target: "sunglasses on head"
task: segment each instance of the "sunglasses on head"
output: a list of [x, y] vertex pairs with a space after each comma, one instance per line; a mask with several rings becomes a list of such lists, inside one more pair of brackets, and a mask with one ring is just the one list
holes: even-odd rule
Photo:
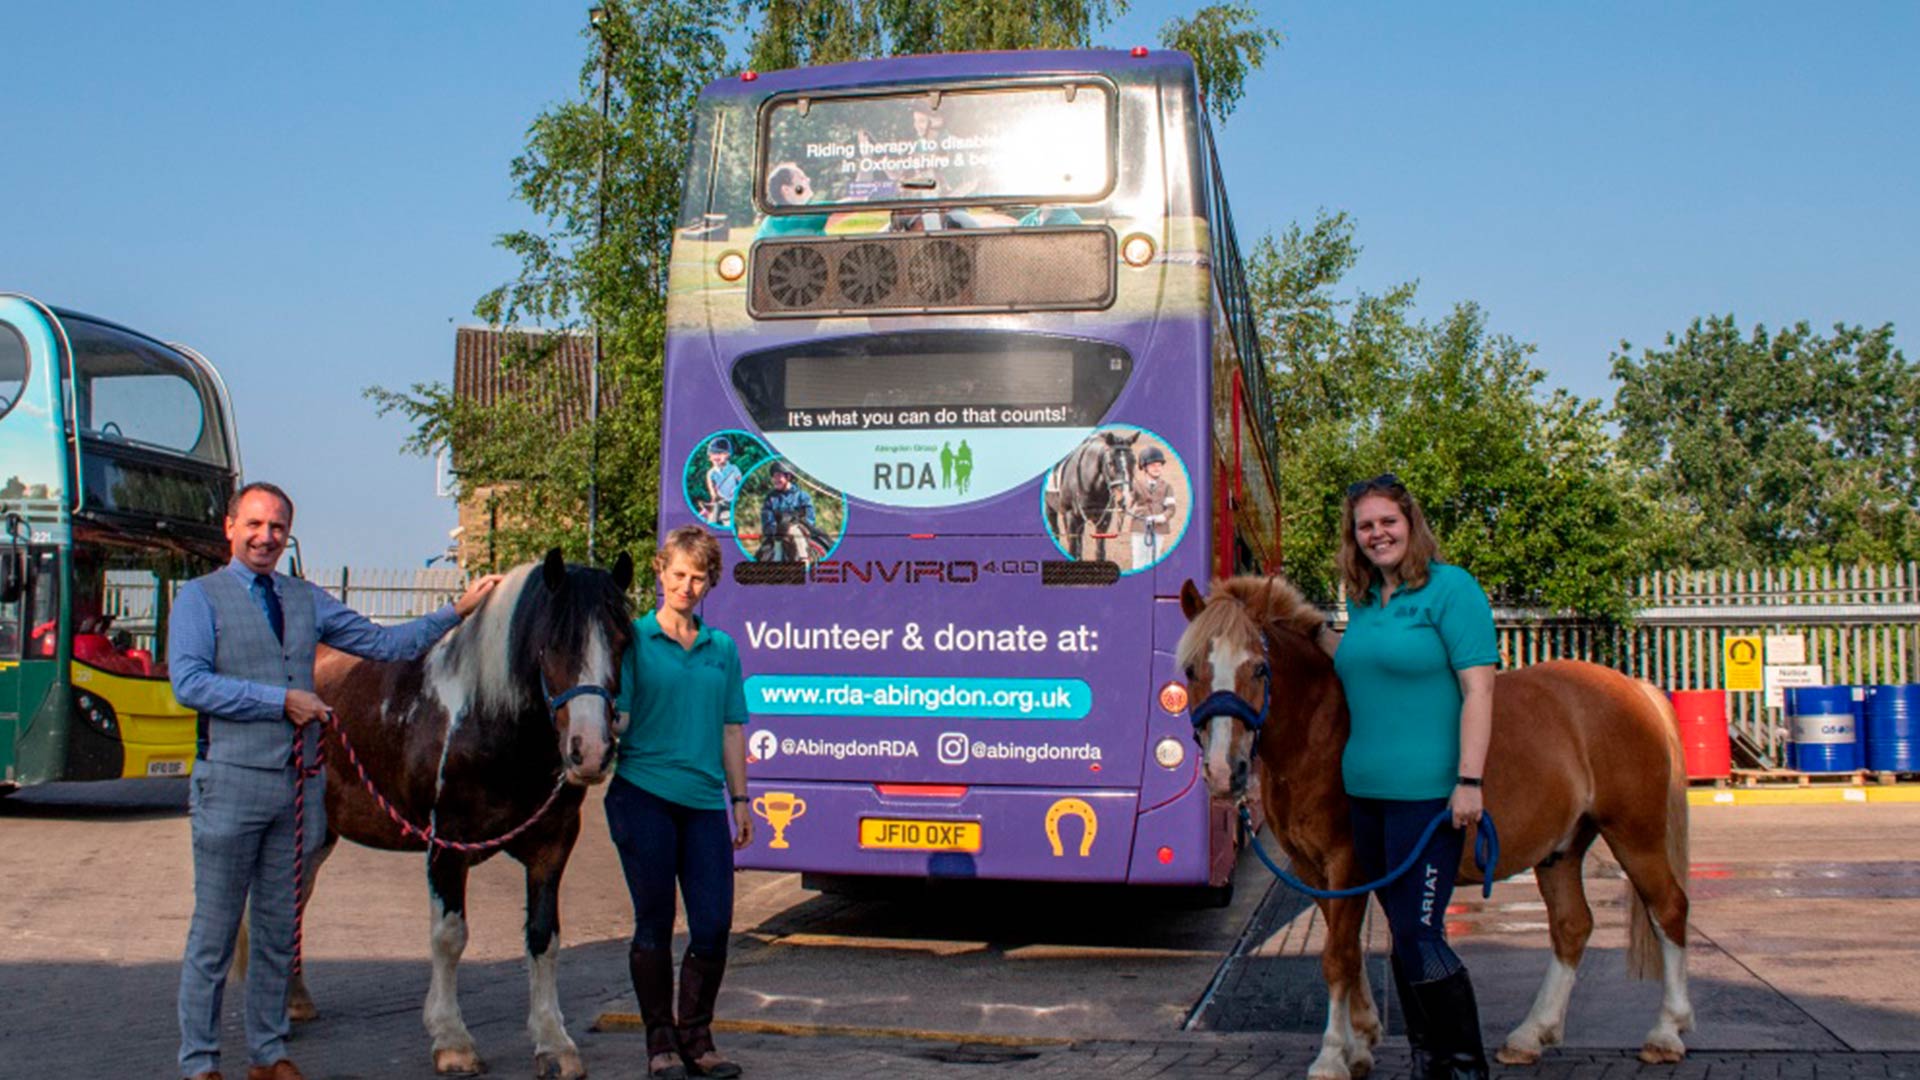
[[1354, 482], [1347, 487], [1346, 494], [1350, 500], [1372, 490], [1396, 489], [1405, 487], [1402, 482], [1394, 473], [1386, 472], [1370, 479]]

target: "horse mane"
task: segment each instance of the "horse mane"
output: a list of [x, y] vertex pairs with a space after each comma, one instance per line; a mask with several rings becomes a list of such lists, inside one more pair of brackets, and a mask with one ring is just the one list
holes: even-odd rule
[[539, 655], [545, 649], [571, 656], [582, 655], [594, 634], [601, 634], [608, 625], [623, 626], [631, 619], [629, 602], [608, 573], [569, 565], [566, 587], [552, 593], [540, 579], [541, 563], [513, 567], [477, 610], [435, 644], [425, 659], [426, 674], [450, 714], [456, 718], [477, 710], [511, 714], [540, 701]]
[[1265, 628], [1287, 628], [1305, 636], [1311, 635], [1324, 619], [1322, 612], [1307, 600], [1291, 582], [1278, 575], [1217, 578], [1210, 585], [1206, 604], [1184, 631], [1177, 647], [1177, 659], [1183, 669], [1194, 664], [1203, 645], [1219, 637], [1238, 632], [1251, 636], [1250, 646], [1256, 649], [1262, 645], [1258, 635]]

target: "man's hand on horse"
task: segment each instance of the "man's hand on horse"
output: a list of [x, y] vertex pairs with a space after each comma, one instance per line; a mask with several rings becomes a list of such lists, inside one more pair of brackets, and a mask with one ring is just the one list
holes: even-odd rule
[[472, 581], [465, 592], [455, 603], [455, 611], [459, 617], [464, 618], [475, 610], [492, 590], [500, 584], [504, 576], [499, 574], [488, 574]]
[[326, 719], [331, 713], [330, 707], [314, 692], [290, 688], [287, 692], [284, 707], [286, 718], [297, 727]]
[[1483, 792], [1481, 788], [1464, 785], [1458, 785], [1451, 796], [1450, 805], [1453, 825], [1458, 828], [1468, 829], [1476, 828], [1483, 812]]

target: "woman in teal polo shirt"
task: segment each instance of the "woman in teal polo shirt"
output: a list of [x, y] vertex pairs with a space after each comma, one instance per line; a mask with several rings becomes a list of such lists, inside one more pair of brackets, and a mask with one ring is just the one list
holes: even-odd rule
[[[720, 546], [703, 528], [687, 525], [668, 534], [653, 562], [663, 592], [661, 606], [635, 622], [634, 642], [622, 660], [619, 709], [628, 719], [604, 808], [636, 911], [629, 957], [630, 972], [647, 1032], [650, 1077], [677, 1079], [693, 1076], [736, 1077], [742, 1070], [715, 1050], [710, 1028], [726, 960], [733, 905], [733, 851], [752, 841], [752, 817], [746, 810], [745, 696], [738, 650], [726, 633], [705, 626], [695, 611], [721, 570]], [[681, 965], [676, 1019], [672, 949], [676, 881], [686, 902], [690, 941]]]
[[1468, 974], [1444, 937], [1444, 918], [1467, 833], [1482, 813], [1481, 781], [1491, 726], [1495, 666], [1499, 658], [1490, 605], [1478, 582], [1462, 568], [1439, 561], [1436, 541], [1416, 501], [1396, 476], [1386, 474], [1350, 486], [1345, 500], [1339, 566], [1348, 591], [1348, 624], [1344, 635], [1326, 634], [1353, 720], [1342, 766], [1361, 878], [1374, 881], [1405, 860], [1432, 819], [1450, 809], [1452, 826], [1439, 829], [1412, 870], [1376, 893], [1391, 925], [1393, 973], [1405, 1008], [1416, 1077], [1456, 1078], [1488, 1076], [1474, 994]]

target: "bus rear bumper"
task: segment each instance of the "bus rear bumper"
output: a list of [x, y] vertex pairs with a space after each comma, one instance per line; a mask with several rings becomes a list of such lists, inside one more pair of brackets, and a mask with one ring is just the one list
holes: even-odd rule
[[[1125, 883], [1196, 884], [1208, 881], [1205, 813], [1177, 812], [1182, 801], [1139, 816], [1137, 792], [1132, 790], [978, 786], [876, 785], [867, 783], [753, 781], [746, 811], [754, 815], [754, 842], [735, 857], [741, 868], [826, 875]], [[1169, 846], [1174, 857], [1162, 863], [1158, 851]], [[1153, 864], [1151, 871], [1139, 876], [1143, 859]]]

